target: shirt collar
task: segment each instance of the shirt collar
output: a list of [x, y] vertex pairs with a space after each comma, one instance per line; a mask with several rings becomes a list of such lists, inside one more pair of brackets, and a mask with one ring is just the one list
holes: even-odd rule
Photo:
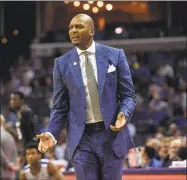
[[84, 50], [82, 50], [77, 47], [76, 48], [78, 55], [79, 55], [84, 52], [86, 51], [91, 53], [95, 54], [95, 42], [93, 41], [91, 45], [88, 49]]

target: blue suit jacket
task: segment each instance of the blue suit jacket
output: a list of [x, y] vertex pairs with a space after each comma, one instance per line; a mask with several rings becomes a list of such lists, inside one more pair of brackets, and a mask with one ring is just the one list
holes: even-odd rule
[[[129, 149], [134, 146], [127, 127], [123, 130], [119, 132], [114, 132], [110, 130], [110, 125], [115, 123], [119, 111], [124, 113], [125, 117], [130, 120], [136, 104], [136, 98], [134, 89], [128, 64], [123, 50], [114, 48], [96, 43], [96, 57], [98, 80], [98, 88], [100, 107], [106, 130], [107, 135], [106, 138], [106, 148], [112, 148], [117, 157], [123, 157]], [[67, 145], [69, 158], [71, 159], [76, 148], [84, 132], [86, 116], [86, 97], [79, 61], [79, 57], [75, 47], [73, 49], [55, 60], [53, 75], [54, 88], [53, 97], [53, 106], [51, 112], [50, 120], [47, 131], [52, 133], [57, 140], [58, 140], [61, 131], [64, 127], [66, 121], [68, 120], [67, 139]], [[107, 73], [109, 65], [115, 66], [116, 70], [110, 73]]]

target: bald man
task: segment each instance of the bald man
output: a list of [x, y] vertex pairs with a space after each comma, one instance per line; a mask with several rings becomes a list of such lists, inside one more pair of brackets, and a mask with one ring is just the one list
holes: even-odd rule
[[118, 180], [122, 179], [123, 162], [126, 154], [133, 146], [132, 138], [126, 125], [130, 120], [135, 107], [136, 102], [135, 93], [128, 64], [123, 50], [114, 48], [96, 43], [93, 38], [95, 32], [94, 25], [92, 18], [85, 14], [77, 14], [71, 21], [69, 27], [69, 35], [72, 43], [75, 47], [64, 55], [55, 60], [53, 76], [54, 85], [53, 104], [47, 132], [37, 135], [40, 140], [38, 149], [42, 152], [49, 151], [58, 141], [60, 133], [64, 127], [65, 124], [68, 120], [67, 139], [67, 148], [69, 157], [75, 169], [77, 180]]

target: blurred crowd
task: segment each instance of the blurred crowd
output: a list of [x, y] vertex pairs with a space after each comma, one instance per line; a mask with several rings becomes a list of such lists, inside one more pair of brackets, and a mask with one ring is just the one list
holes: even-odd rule
[[[185, 36], [185, 29], [183, 24], [181, 23], [168, 28], [166, 23], [161, 21], [157, 21], [153, 22], [145, 22], [137, 23], [139, 22], [133, 23], [123, 23], [117, 22], [113, 24], [104, 24], [101, 26], [96, 24], [96, 31], [94, 37], [95, 40], [107, 40], [122, 39], [147, 38], [164, 37], [181, 36]], [[70, 41], [69, 37], [68, 30], [61, 30], [56, 31], [47, 31], [41, 34], [38, 38], [33, 41], [36, 41], [41, 43], [54, 42], [63, 42]]]
[[[186, 99], [186, 90], [187, 86], [186, 76], [187, 56], [186, 52], [181, 52], [178, 51], [174, 52], [130, 53], [126, 53], [136, 91], [137, 99], [137, 105], [133, 117], [128, 125], [131, 134], [135, 142], [135, 148], [129, 151], [124, 163], [124, 168], [143, 167], [151, 167], [155, 168], [162, 167], [183, 167], [187, 164], [183, 162], [187, 159], [186, 132], [186, 118], [187, 114]], [[19, 170], [25, 165], [24, 154], [24, 144], [21, 137], [20, 139], [16, 130], [16, 125], [19, 114], [14, 111], [11, 106], [11, 94], [18, 91], [22, 93], [24, 98], [23, 104], [28, 104], [34, 114], [36, 127], [36, 133], [44, 132], [47, 126], [49, 119], [50, 109], [52, 105], [52, 98], [53, 82], [52, 78], [54, 58], [61, 55], [58, 51], [54, 56], [45, 58], [37, 57], [27, 60], [22, 56], [19, 57], [14, 66], [10, 67], [10, 79], [6, 84], [2, 83], [1, 87], [2, 107], [2, 113], [6, 120], [3, 125], [6, 130], [11, 133], [15, 140], [18, 153], [16, 162]], [[71, 163], [67, 160], [66, 151], [66, 131], [62, 131], [60, 139], [52, 152], [45, 153], [45, 158], [50, 159], [60, 168], [62, 172], [69, 171], [73, 171]]]

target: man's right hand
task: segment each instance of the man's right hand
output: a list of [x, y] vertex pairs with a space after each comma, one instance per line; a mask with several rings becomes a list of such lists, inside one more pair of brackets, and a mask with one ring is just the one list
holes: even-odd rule
[[38, 150], [43, 153], [47, 152], [51, 150], [55, 144], [55, 143], [52, 137], [47, 133], [41, 133], [40, 135], [36, 135], [36, 138], [40, 139], [39, 146], [38, 145]]

